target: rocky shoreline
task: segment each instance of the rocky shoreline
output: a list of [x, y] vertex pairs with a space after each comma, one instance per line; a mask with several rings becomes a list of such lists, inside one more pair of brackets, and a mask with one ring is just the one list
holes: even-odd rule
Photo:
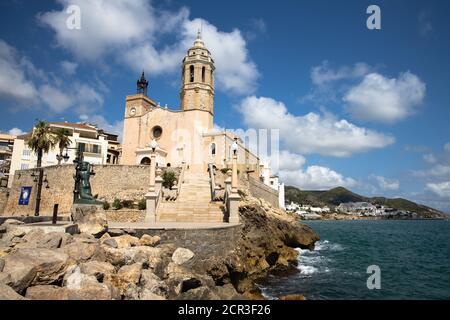
[[288, 214], [281, 210], [273, 208], [264, 200], [248, 197], [240, 203], [240, 214], [242, 226], [242, 234], [236, 248], [223, 256], [212, 256], [202, 260], [194, 259], [197, 253], [170, 243], [160, 243], [160, 237], [145, 235], [139, 238], [131, 232], [99, 232], [102, 227], [98, 217], [90, 220], [95, 221], [94, 225], [81, 228], [82, 233], [71, 235], [67, 233], [55, 232], [46, 233], [38, 229], [25, 232], [17, 220], [8, 220], [0, 227], [3, 231], [0, 241], [0, 299], [63, 300], [73, 299], [80, 300], [146, 300], [187, 299], [191, 300], [236, 299], [264, 299], [255, 283], [273, 270], [293, 268], [297, 263], [298, 257], [297, 247], [312, 249], [319, 238], [309, 226], [299, 224], [295, 216]]

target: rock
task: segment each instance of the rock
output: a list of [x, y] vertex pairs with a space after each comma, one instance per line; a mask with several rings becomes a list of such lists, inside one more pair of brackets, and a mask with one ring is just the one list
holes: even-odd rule
[[45, 249], [43, 248], [38, 248], [34, 249], [20, 249], [8, 255], [5, 259], [5, 263], [4, 272], [10, 274], [12, 279], [11, 287], [13, 287], [18, 293], [22, 293], [24, 289], [30, 285], [49, 284], [53, 284], [62, 278], [68, 266], [69, 256], [62, 251]]
[[158, 245], [160, 243], [161, 239], [159, 236], [152, 236], [145, 234], [139, 239], [139, 244], [142, 246], [149, 246], [154, 247]]
[[6, 233], [7, 231], [7, 230], [6, 226], [2, 225], [0, 225], [0, 235]]
[[39, 228], [35, 228], [28, 232], [23, 238], [25, 240], [30, 243], [37, 243], [41, 241], [45, 236], [46, 235], [44, 231], [43, 230]]
[[63, 285], [67, 288], [70, 301], [71, 300], [111, 300], [113, 297], [111, 289], [107, 284], [99, 283], [95, 276], [83, 274], [79, 266], [72, 266], [64, 277]]
[[110, 247], [114, 248], [118, 248], [118, 244], [114, 238], [109, 238], [105, 240], [101, 243], [103, 244]]
[[63, 237], [63, 233], [52, 232], [47, 234], [42, 238], [42, 240], [38, 242], [37, 247], [40, 248], [55, 249], [59, 248], [62, 242]]
[[98, 209], [96, 206], [91, 206], [87, 205], [85, 206], [81, 205], [76, 207], [72, 212], [72, 219], [74, 223], [78, 224], [80, 232], [84, 232], [96, 236], [101, 236], [103, 233], [108, 231], [108, 225], [105, 212], [106, 211]]
[[108, 232], [108, 234], [112, 237], [123, 235], [126, 233], [121, 229], [109, 229]]
[[134, 297], [137, 286], [141, 277], [142, 265], [138, 263], [124, 266], [119, 269], [116, 275], [111, 275], [111, 277], [105, 280], [106, 283], [110, 283], [113, 287], [117, 288], [122, 295], [127, 295], [127, 297]]
[[287, 295], [279, 297], [279, 300], [306, 300], [304, 296], [301, 294], [289, 294], [291, 295]]
[[102, 261], [106, 261], [106, 255], [104, 250], [102, 246], [97, 243], [87, 243], [75, 241], [74, 243], [71, 243], [62, 248], [61, 248], [70, 258], [70, 262], [78, 264], [79, 263], [86, 262], [89, 260]]
[[[143, 269], [141, 272], [140, 284], [144, 290], [163, 297], [167, 297], [168, 293], [169, 293], [169, 289], [167, 286], [159, 277], [149, 270]], [[148, 300], [154, 300], [152, 299], [145, 299]]]
[[73, 238], [75, 242], [88, 243], [98, 243], [98, 239], [97, 239], [92, 235], [88, 233], [81, 233], [73, 236]]
[[124, 300], [139, 300], [141, 290], [140, 289], [136, 284], [128, 284], [123, 294]]
[[223, 300], [246, 300], [246, 298], [242, 295], [238, 293], [232, 284], [226, 284], [222, 286], [218, 286], [214, 288], [218, 296]]
[[134, 247], [118, 249], [119, 248], [112, 248], [103, 244], [102, 247], [106, 255], [106, 260], [110, 263], [115, 266], [122, 266], [128, 264], [139, 263], [143, 264], [144, 263], [148, 264], [150, 260], [151, 261], [157, 260], [160, 256], [160, 249], [151, 247], [143, 246]]
[[88, 261], [88, 262], [80, 264], [80, 269], [83, 274], [95, 276], [98, 281], [102, 282], [104, 278], [114, 273], [115, 273], [115, 267], [109, 263], [107, 262], [92, 261]]
[[164, 296], [158, 295], [154, 293], [149, 290], [145, 289], [144, 288], [141, 292], [140, 297], [139, 295], [140, 300], [166, 300], [166, 298]]
[[0, 258], [3, 258], [11, 252], [12, 248], [8, 246], [0, 246]]
[[6, 219], [8, 220], [4, 221], [3, 225], [7, 226], [10, 225], [20, 225], [25, 223], [19, 220], [13, 219]]
[[172, 261], [177, 264], [180, 265], [182, 265], [190, 260], [194, 257], [194, 253], [191, 250], [183, 248], [180, 248], [176, 249], [172, 256]]
[[69, 300], [69, 291], [67, 288], [50, 285], [39, 285], [37, 286], [29, 287], [26, 291], [25, 297], [32, 300]]
[[0, 300], [26, 300], [23, 296], [19, 295], [15, 290], [8, 286], [0, 283]]
[[216, 294], [209, 288], [205, 286], [202, 286], [182, 293], [175, 299], [180, 300], [220, 300], [220, 297]]
[[0, 258], [0, 272], [2, 272], [5, 264], [5, 262], [3, 258]]
[[4, 285], [11, 283], [11, 281], [12, 279], [10, 274], [8, 273], [0, 272], [0, 284], [6, 284]]
[[137, 246], [139, 246], [139, 240], [138, 238], [127, 234], [128, 235], [123, 235], [110, 238], [116, 241], [118, 248], [127, 248]]

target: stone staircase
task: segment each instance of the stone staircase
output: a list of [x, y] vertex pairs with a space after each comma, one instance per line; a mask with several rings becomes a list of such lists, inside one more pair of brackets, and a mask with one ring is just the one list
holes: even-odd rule
[[220, 202], [211, 202], [210, 182], [207, 174], [197, 173], [191, 172], [187, 170], [184, 176], [184, 182], [181, 187], [181, 191], [176, 201], [172, 202], [166, 202], [164, 201], [160, 203], [157, 212], [157, 222], [200, 222], [204, 223], [209, 222], [223, 222], [224, 217], [223, 204]]

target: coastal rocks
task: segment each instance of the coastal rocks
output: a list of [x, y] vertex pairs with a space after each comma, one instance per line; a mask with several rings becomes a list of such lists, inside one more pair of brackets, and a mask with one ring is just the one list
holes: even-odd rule
[[66, 270], [69, 256], [61, 251], [38, 248], [35, 249], [20, 249], [15, 252], [8, 255], [5, 259], [5, 263], [4, 272], [11, 275], [11, 285], [17, 292], [21, 293], [24, 289], [30, 285], [47, 284], [51, 284], [62, 278]]
[[145, 300], [149, 300], [149, 297], [148, 293], [154, 294], [161, 297], [167, 297], [169, 290], [168, 286], [162, 281], [159, 277], [149, 270], [144, 269], [141, 273], [140, 284], [147, 295]]
[[97, 206], [79, 205], [81, 206], [76, 206], [72, 212], [72, 218], [73, 222], [77, 224], [80, 232], [87, 233], [96, 236], [100, 236], [104, 233], [108, 231], [108, 225], [106, 215], [104, 211], [99, 209]]
[[117, 244], [117, 248], [127, 248], [131, 247], [138, 246], [140, 245], [139, 238], [129, 235], [123, 235], [119, 236], [113, 237], [105, 241], [112, 240], [114, 240]]
[[0, 272], [2, 272], [5, 264], [5, 260], [2, 258], [0, 258]]
[[94, 276], [99, 282], [102, 282], [105, 278], [109, 277], [115, 272], [115, 268], [114, 266], [107, 262], [92, 261], [88, 261], [88, 262], [80, 264], [80, 271], [85, 274]]
[[15, 290], [8, 286], [0, 283], [0, 301], [3, 300], [26, 300], [23, 296], [19, 295]]
[[145, 234], [139, 239], [139, 244], [142, 246], [149, 246], [154, 247], [158, 245], [160, 243], [161, 239], [159, 236], [152, 236]]
[[194, 253], [190, 250], [185, 248], [180, 248], [176, 249], [172, 256], [172, 261], [177, 264], [180, 265], [182, 265], [190, 260], [194, 257]]
[[300, 294], [291, 294], [289, 295], [282, 296], [278, 299], [281, 300], [306, 300], [304, 296]]
[[25, 297], [31, 300], [69, 300], [69, 293], [67, 289], [68, 288], [64, 288], [52, 285], [39, 285], [37, 286], [29, 287], [26, 292]]
[[96, 277], [92, 275], [87, 275], [81, 272], [81, 268], [77, 266], [72, 266], [64, 277], [63, 286], [68, 292], [69, 299], [74, 300], [109, 300], [113, 299], [111, 287], [104, 283], [98, 282]]
[[215, 293], [208, 287], [202, 286], [182, 293], [175, 299], [180, 300], [220, 300], [220, 297]]
[[70, 257], [70, 262], [75, 264], [80, 263], [86, 262], [89, 260], [102, 261], [106, 261], [106, 254], [102, 246], [95, 242], [93, 243], [88, 243], [76, 241], [74, 243], [70, 243], [61, 249]]
[[142, 265], [137, 263], [131, 265], [127, 265], [120, 268], [116, 275], [112, 275], [107, 280], [111, 285], [119, 290], [120, 294], [125, 295], [129, 297], [138, 296], [138, 290], [137, 285], [139, 282], [141, 277]]
[[102, 241], [102, 245], [103, 244], [112, 248], [118, 248], [118, 244], [116, 240], [115, 239], [110, 237], [111, 238], [108, 238]]

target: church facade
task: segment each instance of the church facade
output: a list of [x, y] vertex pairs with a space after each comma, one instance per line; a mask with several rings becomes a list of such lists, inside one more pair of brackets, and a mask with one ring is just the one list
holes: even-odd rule
[[258, 156], [251, 152], [243, 145], [243, 141], [231, 132], [215, 130], [213, 126], [214, 120], [215, 70], [214, 61], [210, 52], [206, 47], [199, 33], [193, 45], [188, 51], [182, 62], [182, 69], [180, 99], [180, 108], [176, 110], [161, 106], [147, 95], [148, 84], [143, 73], [137, 84], [137, 94], [126, 97], [124, 121], [124, 131], [121, 163], [127, 165], [150, 164], [152, 150], [149, 145], [154, 138], [157, 142], [156, 157], [157, 165], [179, 167], [184, 162], [192, 171], [205, 172], [210, 162], [218, 168], [229, 167], [231, 161], [230, 154], [230, 146], [236, 140], [238, 144], [238, 165], [241, 172], [249, 172], [256, 178], [260, 178], [260, 165]]

